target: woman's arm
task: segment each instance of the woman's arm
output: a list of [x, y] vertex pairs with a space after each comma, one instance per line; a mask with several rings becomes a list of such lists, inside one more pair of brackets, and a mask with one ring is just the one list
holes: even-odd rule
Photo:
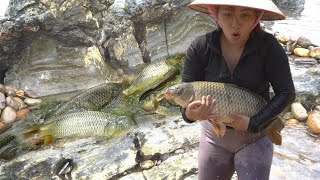
[[267, 80], [269, 81], [274, 91], [275, 95], [271, 100], [266, 107], [262, 109], [259, 113], [254, 116], [250, 117], [250, 119], [247, 131], [256, 133], [261, 131], [265, 129], [279, 114], [295, 100], [295, 90], [291, 74], [287, 56], [283, 49], [276, 39], [272, 35], [268, 34], [268, 42], [270, 42], [268, 47], [267, 52], [265, 71]]
[[[199, 80], [204, 80], [204, 67], [201, 56], [201, 49], [205, 47], [203, 47], [204, 43], [203, 41], [205, 40], [204, 36], [200, 36], [192, 42], [187, 51], [186, 58], [184, 62], [183, 70], [182, 75], [182, 82], [191, 82]], [[181, 108], [181, 111], [183, 119], [188, 123], [196, 122], [194, 121], [196, 120], [191, 120], [187, 118], [186, 113], [186, 108]]]

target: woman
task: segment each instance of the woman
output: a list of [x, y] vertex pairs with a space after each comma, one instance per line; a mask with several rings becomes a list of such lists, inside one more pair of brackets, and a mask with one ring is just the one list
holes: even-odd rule
[[[219, 179], [230, 179], [236, 170], [239, 179], [247, 180], [256, 179], [260, 180], [269, 179], [273, 153], [273, 144], [266, 135], [265, 129], [295, 98], [295, 91], [286, 54], [276, 39], [270, 34], [260, 29], [259, 20], [278, 20], [286, 18], [271, 0], [261, 0], [257, 1], [247, 0], [195, 0], [188, 7], [201, 12], [211, 14], [219, 26], [216, 31], [198, 37], [193, 41], [188, 50], [183, 72], [182, 82], [203, 81], [212, 81], [230, 83], [246, 88], [264, 97], [268, 102], [267, 106], [254, 116], [250, 117], [234, 113], [229, 116], [232, 120], [228, 127], [224, 137], [220, 137], [213, 133], [209, 120], [218, 117], [211, 113], [217, 101], [205, 95], [201, 101], [192, 102], [186, 108], [182, 109], [182, 115], [185, 121], [190, 123], [201, 120], [203, 125], [199, 148], [199, 165], [198, 176], [200, 180]], [[270, 84], [276, 95], [271, 99], [269, 95]]]

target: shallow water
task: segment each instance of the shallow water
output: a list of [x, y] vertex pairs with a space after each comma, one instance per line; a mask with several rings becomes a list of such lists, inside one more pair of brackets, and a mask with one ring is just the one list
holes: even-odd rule
[[304, 9], [301, 13], [301, 15], [295, 16], [286, 14], [287, 18], [286, 20], [276, 21], [275, 22], [272, 28], [272, 31], [277, 32], [277, 31], [284, 34], [295, 35], [300, 36], [304, 36], [310, 39], [313, 43], [319, 45], [320, 47], [320, 38], [319, 34], [320, 30], [320, 0], [305, 0], [305, 4]]
[[305, 125], [302, 123], [297, 125], [287, 127], [282, 131], [283, 139], [283, 144], [280, 146], [275, 146], [273, 162], [271, 170], [271, 174], [270, 179], [275, 180], [297, 180], [295, 179], [313, 180], [320, 179], [320, 143], [320, 139], [309, 136]]
[[[313, 180], [320, 179], [320, 138], [315, 138], [308, 135], [307, 127], [304, 122], [303, 122], [298, 125], [292, 126], [286, 126], [282, 132], [283, 138], [283, 144], [280, 146], [275, 146], [275, 150], [271, 172], [270, 179], [275, 180], [296, 180], [300, 179], [309, 180]], [[299, 16], [287, 15], [287, 20], [275, 21], [271, 29], [272, 32], [279, 32], [282, 34], [297, 36], [304, 36], [310, 39], [315, 44], [320, 46], [320, 38], [319, 34], [320, 30], [320, 0], [305, 0], [305, 8]], [[304, 90], [319, 95], [319, 87], [317, 87], [320, 83], [318, 76], [311, 76], [306, 72], [310, 72], [309, 67], [297, 66], [293, 64], [290, 64], [292, 73], [295, 80], [295, 85], [298, 91], [304, 92]], [[302, 86], [298, 85], [302, 82]]]

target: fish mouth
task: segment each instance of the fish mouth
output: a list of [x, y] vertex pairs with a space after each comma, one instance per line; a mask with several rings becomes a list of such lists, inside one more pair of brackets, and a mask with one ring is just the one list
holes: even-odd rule
[[167, 91], [163, 93], [165, 98], [168, 100], [171, 99], [173, 99], [173, 97], [169, 91]]

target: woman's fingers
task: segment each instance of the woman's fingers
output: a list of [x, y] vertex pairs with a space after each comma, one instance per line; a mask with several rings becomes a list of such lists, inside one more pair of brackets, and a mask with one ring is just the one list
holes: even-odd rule
[[213, 99], [210, 104], [210, 105], [209, 109], [211, 110], [211, 113], [214, 107], [218, 102], [216, 99]]
[[187, 107], [187, 113], [189, 116], [187, 117], [192, 117], [193, 119], [204, 120], [211, 119], [222, 118], [218, 115], [214, 114], [212, 114], [214, 106], [217, 104], [217, 100], [213, 99], [212, 100], [210, 95], [206, 95], [208, 96], [202, 96], [200, 100], [191, 102]]
[[199, 107], [200, 105], [201, 107], [201, 101], [194, 101], [190, 103], [187, 108], [191, 109], [195, 109]]

